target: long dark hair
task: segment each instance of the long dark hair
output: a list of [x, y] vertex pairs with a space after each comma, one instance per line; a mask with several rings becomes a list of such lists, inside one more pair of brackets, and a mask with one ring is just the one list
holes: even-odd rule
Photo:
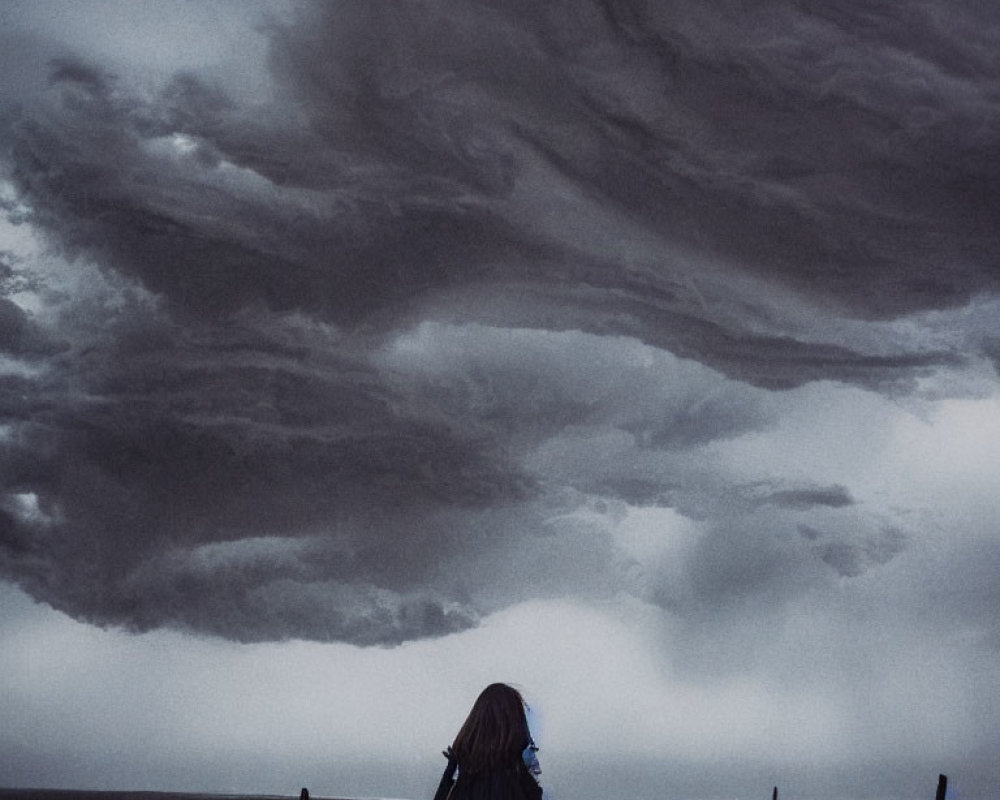
[[455, 739], [451, 749], [461, 772], [472, 774], [500, 766], [516, 763], [525, 747], [531, 742], [526, 716], [524, 699], [517, 690], [503, 683], [494, 683], [486, 687], [480, 694]]

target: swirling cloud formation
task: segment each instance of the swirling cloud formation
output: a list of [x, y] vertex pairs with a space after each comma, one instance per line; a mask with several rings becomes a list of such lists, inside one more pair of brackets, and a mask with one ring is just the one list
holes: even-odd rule
[[[601, 0], [564, 3], [355, 0], [275, 11], [257, 24], [267, 59], [235, 69], [164, 62], [147, 72], [29, 32], [27, 7], [12, 4], [4, 13], [22, 23], [4, 58], [15, 80], [1, 95], [6, 247], [0, 273], [0, 573], [74, 617], [141, 631], [165, 625], [247, 641], [296, 637], [382, 645], [462, 630], [492, 611], [530, 597], [629, 591], [682, 615], [702, 616], [740, 596], [762, 602], [882, 568], [908, 547], [905, 525], [858, 502], [858, 487], [809, 473], [747, 472], [720, 458], [720, 447], [770, 430], [821, 381], [856, 396], [914, 397], [940, 376], [989, 367], [997, 349], [984, 324], [999, 285], [1000, 67], [996, 54], [997, 13], [984, 3], [829, 2], [816, 9], [778, 0], [741, 10], [685, 1]], [[699, 530], [683, 554], [623, 543], [621, 521], [638, 508], [671, 508]]]

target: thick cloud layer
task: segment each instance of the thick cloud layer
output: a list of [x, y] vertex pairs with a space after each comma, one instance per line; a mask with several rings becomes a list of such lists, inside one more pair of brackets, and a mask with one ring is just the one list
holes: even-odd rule
[[[997, 341], [988, 321], [999, 283], [1000, 65], [993, 44], [1000, 19], [985, 3], [826, 3], [821, 10], [786, 2], [716, 8], [689, 2], [357, 2], [297, 6], [260, 20], [268, 59], [239, 71], [187, 63], [128, 70], [84, 45], [86, 26], [59, 43], [30, 30], [28, 6], [6, 6], [12, 86], [2, 93], [5, 188], [0, 310], [0, 571], [28, 591], [79, 618], [141, 630], [167, 625], [243, 640], [306, 638], [384, 645], [473, 627], [483, 614], [531, 597], [630, 592], [692, 620], [723, 613], [735, 600], [767, 605], [884, 568], [910, 546], [905, 510], [876, 508], [857, 499], [864, 486], [802, 470], [738, 470], [722, 456], [727, 443], [757, 437], [816, 400], [816, 381], [900, 399], [968, 391], [992, 383]], [[637, 507], [672, 508], [699, 531], [684, 554], [622, 541], [622, 520]]]

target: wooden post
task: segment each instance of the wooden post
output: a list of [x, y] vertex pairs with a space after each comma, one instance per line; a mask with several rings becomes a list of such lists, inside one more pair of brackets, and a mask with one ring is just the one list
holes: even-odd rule
[[936, 796], [936, 800], [945, 800], [947, 789], [947, 776], [943, 774], [939, 774], [939, 778]]
[[772, 798], [772, 800], [778, 800], [778, 789], [776, 785], [773, 789]]

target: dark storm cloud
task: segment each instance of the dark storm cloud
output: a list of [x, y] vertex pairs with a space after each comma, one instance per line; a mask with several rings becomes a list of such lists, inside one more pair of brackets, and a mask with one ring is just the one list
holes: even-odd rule
[[829, 487], [805, 489], [784, 490], [775, 492], [765, 497], [762, 502], [771, 503], [780, 507], [794, 509], [806, 509], [816, 506], [842, 507], [852, 505], [854, 501], [846, 487], [837, 485]]
[[[904, 16], [887, 3], [860, 12], [850, 2], [818, 15], [776, 3], [752, 11], [707, 9], [695, 3], [548, 4], [534, 9], [517, 4], [405, 6], [376, 3], [338, 7], [334, 40], [324, 30], [333, 21], [319, 19], [306, 37], [295, 37], [277, 48], [276, 62], [304, 97], [315, 121], [372, 158], [467, 186], [507, 160], [522, 164], [525, 141], [557, 179], [586, 190], [592, 203], [626, 213], [636, 226], [696, 251], [734, 259], [758, 272], [837, 299], [861, 313], [885, 314], [959, 301], [971, 291], [995, 285], [988, 249], [995, 235], [987, 210], [996, 200], [998, 159], [995, 147], [997, 65], [987, 49], [957, 48], [958, 35], [986, 44], [987, 33], [976, 34], [978, 7], [965, 3], [949, 24], [929, 10]], [[575, 274], [599, 285], [603, 275], [618, 289], [638, 288], [612, 264], [598, 263]], [[654, 294], [671, 275], [658, 263], [645, 289]]]
[[[77, 270], [96, 263], [107, 286], [44, 293], [47, 317], [0, 298], [0, 351], [37, 370], [2, 376], [0, 567], [30, 591], [79, 617], [141, 629], [169, 624], [247, 640], [294, 636], [385, 644], [473, 625], [479, 613], [545, 590], [614, 591], [614, 554], [600, 526], [575, 533], [552, 521], [603, 501], [674, 506], [712, 530], [691, 565], [691, 598], [744, 597], [830, 568], [845, 576], [885, 563], [899, 548], [888, 534], [859, 539], [794, 514], [852, 512], [853, 498], [844, 486], [771, 484], [762, 492], [708, 473], [697, 449], [772, 424], [766, 391], [830, 379], [897, 393], [964, 354], [919, 341], [857, 340], [838, 327], [839, 318], [872, 319], [949, 306], [997, 288], [998, 231], [989, 212], [1000, 199], [1000, 67], [989, 42], [996, 14], [980, 4], [925, 5], [904, 14], [888, 3], [829, 3], [820, 11], [776, 1], [737, 11], [684, 2], [483, 3], [358, 1], [298, 6], [289, 23], [268, 22], [270, 83], [252, 103], [215, 72], [186, 70], [154, 83], [48, 43], [14, 57], [19, 89], [0, 93], [5, 168], [23, 206], [7, 218], [26, 221]], [[504, 568], [526, 552], [532, 565], [512, 575]], [[810, 334], [813, 317], [829, 323], [823, 336]], [[741, 535], [736, 513], [756, 514]], [[51, 48], [43, 81], [36, 62]], [[791, 539], [771, 539], [772, 521]]]
[[[739, 316], [714, 309], [739, 300], [721, 279], [705, 275], [697, 262], [732, 265], [868, 316], [952, 303], [993, 285], [992, 228], [985, 216], [996, 158], [971, 158], [964, 116], [976, 116], [978, 138], [994, 121], [992, 62], [956, 77], [891, 47], [872, 53], [867, 38], [832, 21], [777, 8], [755, 15], [749, 43], [732, 41], [733, 19], [681, 5], [670, 15], [642, 7], [524, 8], [347, 3], [304, 8], [302, 21], [274, 30], [271, 61], [279, 99], [265, 108], [241, 108], [209, 81], [182, 74], [151, 102], [135, 99], [111, 74], [63, 58], [54, 64], [48, 112], [17, 125], [13, 155], [21, 188], [65, 242], [93, 253], [199, 314], [225, 313], [253, 299], [347, 323], [450, 286], [520, 282], [541, 307], [518, 305], [524, 321], [637, 336], [761, 384], [782, 387], [828, 376], [875, 385], [943, 361], [942, 353], [859, 353], [842, 344], [801, 342], [772, 323], [750, 330]], [[907, 125], [905, 114], [918, 99], [935, 109], [949, 133]], [[911, 34], [918, 44], [936, 42], [932, 23], [917, 16]], [[902, 146], [887, 146], [892, 135], [908, 136], [933, 152]], [[789, 24], [801, 28], [802, 42], [773, 40]], [[876, 113], [865, 92], [890, 94]], [[982, 183], [971, 209], [965, 179]], [[890, 15], [873, 23], [893, 33], [899, 22]], [[803, 159], [796, 170], [778, 169], [772, 161]], [[590, 235], [566, 236], [582, 224]]]
[[476, 509], [529, 497], [532, 484], [507, 464], [503, 454], [435, 422], [406, 414], [404, 404], [357, 358], [339, 356], [337, 343], [289, 321], [269, 338], [265, 319], [256, 317], [252, 330], [240, 325], [178, 328], [145, 305], [119, 314], [109, 332], [67, 356], [57, 379], [9, 381], [11, 395], [32, 391], [32, 406], [12, 400], [7, 407], [19, 433], [3, 443], [3, 484], [10, 502], [33, 497], [38, 509], [14, 508], [5, 515], [5, 568], [35, 594], [72, 613], [141, 630], [166, 623], [215, 632], [245, 640], [289, 636], [377, 643], [442, 633], [473, 623], [476, 613], [426, 589], [437, 572], [441, 535], [427, 520], [437, 507]]

